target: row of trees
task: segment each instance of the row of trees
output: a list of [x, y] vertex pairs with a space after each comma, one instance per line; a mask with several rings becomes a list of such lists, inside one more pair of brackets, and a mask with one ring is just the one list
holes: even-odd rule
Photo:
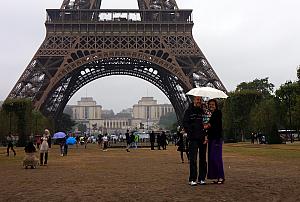
[[40, 111], [34, 109], [32, 103], [29, 99], [7, 99], [3, 104], [0, 113], [0, 144], [5, 141], [7, 134], [17, 135], [19, 137], [18, 144], [20, 146], [24, 146], [28, 140], [31, 135], [43, 135], [45, 127], [51, 131], [69, 131], [75, 123], [71, 119], [69, 115], [65, 114], [60, 116], [59, 120], [55, 120], [50, 117], [50, 118], [45, 117]]
[[[226, 139], [235, 139], [242, 140], [245, 138], [250, 138], [251, 133], [261, 133], [267, 136], [268, 141], [271, 143], [280, 143], [281, 140], [278, 134], [278, 129], [293, 129], [299, 131], [300, 125], [300, 87], [299, 82], [293, 82], [289, 81], [281, 85], [280, 88], [274, 91], [274, 85], [268, 81], [268, 77], [263, 79], [256, 79], [251, 82], [244, 82], [238, 85], [235, 91], [229, 93], [229, 98], [224, 101], [222, 111], [223, 111], [224, 133]], [[300, 74], [298, 69], [298, 79]]]

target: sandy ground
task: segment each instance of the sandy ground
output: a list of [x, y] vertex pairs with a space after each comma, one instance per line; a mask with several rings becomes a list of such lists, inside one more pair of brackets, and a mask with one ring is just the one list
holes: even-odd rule
[[[57, 145], [50, 149], [48, 166], [40, 166], [36, 169], [24, 169], [21, 162], [24, 156], [23, 148], [17, 148], [17, 156], [6, 157], [5, 148], [0, 147], [0, 171], [1, 175], [0, 186], [0, 201], [244, 201], [300, 201], [300, 161], [299, 157], [285, 159], [254, 156], [226, 150], [237, 145], [228, 144], [224, 148], [224, 162], [226, 181], [223, 185], [210, 184], [203, 186], [192, 187], [188, 185], [189, 167], [187, 163], [182, 164], [175, 146], [170, 146], [165, 150], [150, 151], [148, 147], [127, 152], [120, 148], [110, 149], [104, 153], [97, 145], [88, 145], [87, 150], [83, 147], [75, 148], [70, 148], [68, 156], [63, 157], [59, 156], [59, 150]], [[293, 147], [299, 152], [300, 147]]]

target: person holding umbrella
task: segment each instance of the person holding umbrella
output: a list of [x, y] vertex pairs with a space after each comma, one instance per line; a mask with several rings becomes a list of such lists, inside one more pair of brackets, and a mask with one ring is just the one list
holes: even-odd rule
[[53, 139], [58, 139], [60, 147], [60, 151], [62, 157], [64, 153], [64, 145], [66, 141], [66, 134], [63, 132], [58, 132], [53, 135]]
[[[184, 114], [183, 123], [184, 131], [186, 131], [189, 142], [189, 148], [190, 168], [189, 185], [193, 186], [197, 185], [197, 177], [198, 179], [198, 184], [202, 185], [206, 184], [205, 180], [207, 172], [206, 152], [207, 146], [207, 142], [205, 139], [204, 127], [203, 122], [203, 118], [204, 112], [202, 108], [202, 98], [199, 96], [193, 96], [193, 102], [187, 109]], [[197, 167], [197, 161], [198, 151], [199, 153], [199, 173]]]

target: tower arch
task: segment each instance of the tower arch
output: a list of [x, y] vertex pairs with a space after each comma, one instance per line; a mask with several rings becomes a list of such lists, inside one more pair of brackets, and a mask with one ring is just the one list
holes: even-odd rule
[[[118, 52], [107, 54], [108, 53], [95, 54], [76, 59], [68, 64], [69, 68], [63, 68], [67, 71], [57, 72], [57, 74], [59, 79], [53, 79], [52, 89], [46, 89], [45, 99], [39, 107], [46, 114], [57, 116], [62, 112], [65, 106], [74, 94], [81, 88], [92, 81], [108, 76], [121, 75], [133, 76], [149, 82], [161, 90], [171, 102], [179, 119], [181, 118], [181, 113], [185, 106], [185, 97], [184, 92], [190, 88], [190, 83], [183, 79], [188, 79], [180, 69], [176, 71], [176, 67], [172, 66], [172, 63], [162, 61], [158, 58], [154, 56], [150, 56], [143, 53], [125, 52], [121, 54]], [[180, 101], [184, 99], [184, 103]]]

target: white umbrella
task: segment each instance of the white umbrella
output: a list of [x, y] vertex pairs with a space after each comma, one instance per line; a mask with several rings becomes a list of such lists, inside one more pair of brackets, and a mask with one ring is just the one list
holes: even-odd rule
[[188, 92], [185, 94], [195, 96], [207, 97], [211, 99], [218, 98], [225, 98], [229, 97], [222, 91], [211, 87], [197, 87], [192, 89]]

